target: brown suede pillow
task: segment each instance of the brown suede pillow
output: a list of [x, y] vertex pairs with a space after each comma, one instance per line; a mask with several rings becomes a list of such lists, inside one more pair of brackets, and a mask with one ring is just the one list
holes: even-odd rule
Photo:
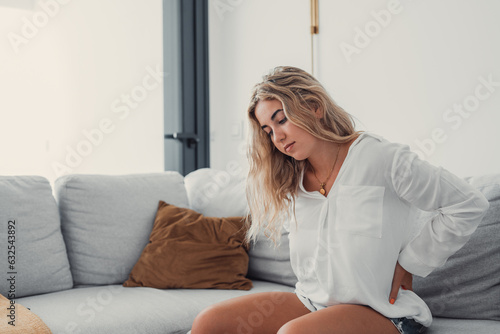
[[160, 201], [152, 232], [149, 241], [131, 272], [127, 281], [122, 284], [126, 287], [151, 287], [163, 289], [172, 288], [182, 288], [203, 289], [207, 288], [248, 290], [252, 288], [252, 282], [245, 277], [247, 273], [249, 260], [244, 241], [246, 231], [242, 217], [218, 218], [206, 217], [192, 210], [178, 207]]

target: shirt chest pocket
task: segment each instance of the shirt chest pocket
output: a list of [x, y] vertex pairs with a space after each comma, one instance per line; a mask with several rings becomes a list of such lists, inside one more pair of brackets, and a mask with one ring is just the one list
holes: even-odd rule
[[382, 238], [383, 206], [384, 193], [385, 188], [381, 186], [351, 186], [341, 185], [339, 189], [336, 201], [336, 230], [350, 232], [348, 233], [376, 238]]

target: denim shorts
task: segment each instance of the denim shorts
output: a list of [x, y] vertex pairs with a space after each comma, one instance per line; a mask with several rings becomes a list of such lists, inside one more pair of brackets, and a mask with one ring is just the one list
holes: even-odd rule
[[[387, 318], [391, 321], [401, 334], [415, 334], [424, 333], [427, 328], [413, 319], [411, 318], [401, 317], [403, 318]], [[308, 298], [296, 292], [296, 294], [299, 299], [304, 305], [308, 309], [313, 312], [327, 307], [313, 302]]]
[[424, 333], [426, 330], [428, 328], [419, 323], [414, 320], [415, 319], [409, 318], [404, 317], [402, 318], [389, 318], [390, 322], [391, 321], [401, 334], [413, 334]]

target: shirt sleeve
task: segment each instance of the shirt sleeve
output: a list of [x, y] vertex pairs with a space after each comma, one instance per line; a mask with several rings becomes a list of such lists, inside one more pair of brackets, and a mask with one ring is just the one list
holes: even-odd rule
[[400, 198], [425, 211], [434, 211], [438, 214], [428, 221], [416, 236], [400, 252], [398, 261], [402, 267], [413, 274], [424, 277], [431, 273], [434, 269], [443, 265], [449, 257], [457, 251], [466, 243], [481, 221], [490, 205], [484, 196], [465, 181], [454, 175], [441, 167], [436, 167], [421, 159], [405, 145], [401, 145], [395, 152], [391, 168], [391, 180], [395, 191]]

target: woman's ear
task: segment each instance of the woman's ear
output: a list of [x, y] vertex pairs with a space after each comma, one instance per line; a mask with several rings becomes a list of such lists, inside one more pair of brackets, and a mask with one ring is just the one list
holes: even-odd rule
[[324, 115], [323, 109], [319, 107], [318, 107], [314, 109], [314, 112], [317, 119], [323, 119]]

